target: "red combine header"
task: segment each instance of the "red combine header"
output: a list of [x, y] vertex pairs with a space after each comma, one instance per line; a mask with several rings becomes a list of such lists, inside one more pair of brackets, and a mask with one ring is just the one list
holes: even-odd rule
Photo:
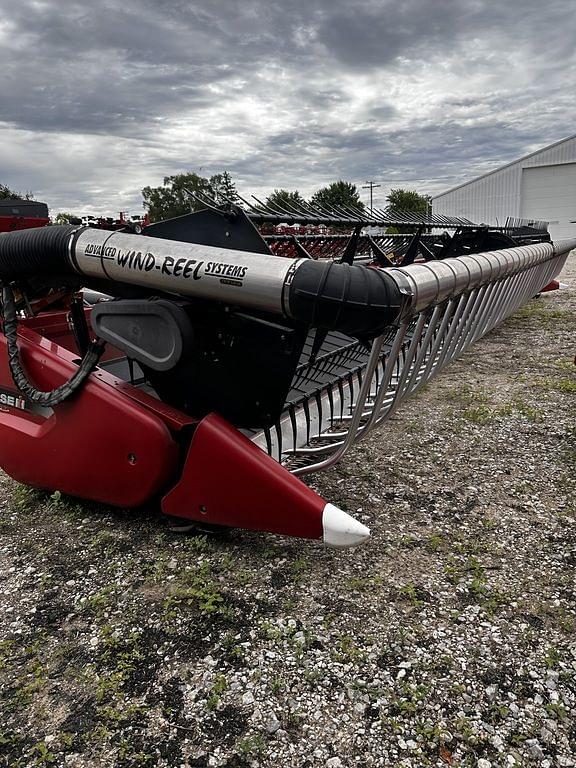
[[[466, 221], [344, 209], [302, 209], [290, 217], [298, 223], [349, 230], [347, 238], [307, 235], [301, 240], [290, 234], [290, 250], [277, 234], [266, 240], [255, 225], [289, 220], [287, 212], [207, 202], [207, 210], [147, 226], [143, 234], [79, 226], [57, 226], [0, 234], [1, 331], [0, 336], [0, 466], [19, 482], [131, 509], [155, 499], [169, 518], [206, 525], [239, 527], [318, 539], [335, 546], [357, 545], [370, 534], [363, 524], [310, 490], [298, 476], [334, 465], [352, 445], [394, 413], [402, 401], [553, 279], [576, 241], [551, 244], [546, 233], [531, 233], [518, 244], [511, 232], [492, 232]], [[411, 225], [413, 231], [392, 244], [362, 237], [363, 226]]]
[[45, 203], [30, 200], [14, 199], [0, 199], [0, 232], [9, 232], [24, 229], [40, 227], [46, 226], [49, 222], [48, 207]]

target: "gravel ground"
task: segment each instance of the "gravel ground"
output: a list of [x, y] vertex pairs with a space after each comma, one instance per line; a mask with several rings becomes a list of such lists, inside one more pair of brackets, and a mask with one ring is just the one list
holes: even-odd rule
[[121, 512], [33, 492], [2, 476], [1, 483], [0, 763], [10, 766], [70, 766], [74, 768], [169, 766], [415, 767], [426, 766], [574, 766], [576, 750], [576, 421], [576, 257], [562, 275], [572, 288], [538, 298], [478, 344], [331, 471], [312, 480], [321, 493], [371, 526], [374, 536], [355, 551], [329, 551], [316, 543], [238, 531], [216, 538], [168, 535], [156, 513]]

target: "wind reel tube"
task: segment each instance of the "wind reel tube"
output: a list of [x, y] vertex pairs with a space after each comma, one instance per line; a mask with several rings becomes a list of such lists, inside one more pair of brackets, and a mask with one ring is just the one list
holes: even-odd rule
[[405, 299], [395, 281], [383, 271], [356, 265], [317, 262], [306, 259], [295, 260], [216, 247], [89, 228], [54, 227], [21, 231], [0, 236], [0, 280], [9, 281], [41, 274], [81, 274], [88, 284], [93, 280], [138, 286], [152, 293], [165, 293], [223, 303], [282, 316], [303, 324], [351, 334], [377, 335], [398, 320]]

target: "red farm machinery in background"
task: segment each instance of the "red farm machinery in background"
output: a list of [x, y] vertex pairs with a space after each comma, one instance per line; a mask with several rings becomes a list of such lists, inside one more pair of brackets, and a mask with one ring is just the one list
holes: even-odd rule
[[0, 233], [46, 226], [49, 222], [48, 206], [44, 203], [30, 200], [14, 199], [6, 198], [8, 199], [0, 199]]

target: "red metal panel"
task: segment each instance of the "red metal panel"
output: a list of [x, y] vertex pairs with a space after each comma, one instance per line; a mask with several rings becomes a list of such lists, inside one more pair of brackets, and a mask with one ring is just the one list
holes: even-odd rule
[[45, 226], [49, 223], [49, 219], [18, 216], [0, 216], [0, 232], [7, 232], [30, 228], [35, 228]]
[[[197, 419], [194, 419], [175, 408], [150, 395], [138, 388], [102, 369], [96, 369], [90, 380], [96, 379], [104, 383], [142, 407], [147, 411], [157, 415], [170, 431], [179, 431], [183, 428], [197, 423]], [[73, 368], [66, 369], [75, 371], [78, 358], [78, 353], [75, 353], [30, 329], [25, 327], [29, 320], [25, 319], [20, 324], [18, 334], [22, 344], [25, 340], [34, 346], [57, 355], [61, 360], [69, 362]], [[116, 357], [118, 351], [114, 349], [112, 356]], [[107, 359], [107, 351], [102, 358]], [[10, 386], [13, 387], [12, 380], [10, 376]]]
[[[132, 507], [140, 505], [163, 489], [177, 474], [179, 462], [179, 449], [163, 419], [121, 392], [97, 372], [75, 396], [54, 408], [47, 417], [7, 405], [0, 406], [0, 466], [16, 480], [38, 487], [60, 490], [68, 494], [120, 506]], [[67, 380], [78, 368], [71, 361], [74, 355], [28, 330], [19, 335], [22, 362], [30, 379], [39, 389], [50, 390]], [[0, 388], [17, 394], [8, 368], [5, 336], [0, 334]]]
[[[73, 330], [69, 320], [70, 307], [51, 309], [44, 309], [33, 316], [20, 319], [20, 328], [27, 328], [52, 341], [78, 356], [79, 352]], [[102, 361], [112, 359], [123, 358], [125, 354], [108, 343], [101, 358]], [[89, 328], [92, 307], [86, 307], [84, 312]], [[64, 300], [69, 302], [71, 297], [69, 293]], [[33, 310], [38, 310], [34, 304]]]
[[199, 423], [194, 433], [180, 482], [162, 499], [162, 509], [167, 514], [214, 524], [280, 533], [285, 535], [315, 538], [322, 538], [322, 515], [326, 502], [318, 495], [266, 454], [226, 421], [216, 414], [210, 414]]

